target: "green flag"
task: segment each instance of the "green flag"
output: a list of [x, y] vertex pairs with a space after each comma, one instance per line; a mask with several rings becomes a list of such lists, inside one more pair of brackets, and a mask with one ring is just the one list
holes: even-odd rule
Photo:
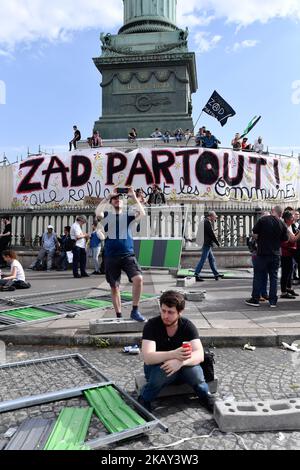
[[261, 116], [257, 117], [256, 115], [248, 124], [246, 128], [240, 138], [242, 138], [246, 136], [255, 126], [259, 121], [261, 118]]

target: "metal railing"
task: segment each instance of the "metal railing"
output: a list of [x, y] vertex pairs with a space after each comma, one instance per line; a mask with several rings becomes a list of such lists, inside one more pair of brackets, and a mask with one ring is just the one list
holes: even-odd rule
[[[241, 249], [246, 247], [246, 240], [263, 209], [259, 208], [236, 208], [224, 207], [214, 208], [194, 203], [188, 204], [178, 204], [174, 206], [164, 206], [156, 207], [154, 212], [147, 209], [147, 217], [143, 225], [149, 229], [146, 236], [151, 237], [177, 238], [183, 236], [185, 249], [191, 250], [199, 248], [199, 228], [205, 212], [214, 209], [219, 217], [214, 228], [221, 247], [225, 249]], [[40, 237], [47, 229], [47, 225], [52, 225], [59, 237], [62, 234], [65, 226], [72, 225], [79, 214], [85, 215], [88, 221], [86, 230], [90, 232], [94, 217], [94, 208], [72, 208], [45, 210], [0, 210], [0, 217], [8, 213], [11, 217], [12, 227], [12, 239], [11, 246], [17, 249], [33, 249], [39, 247]]]

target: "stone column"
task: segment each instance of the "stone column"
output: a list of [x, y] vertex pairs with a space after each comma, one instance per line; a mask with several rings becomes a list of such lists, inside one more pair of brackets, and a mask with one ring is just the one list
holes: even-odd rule
[[128, 23], [134, 19], [143, 19], [143, 17], [159, 17], [172, 23], [176, 24], [176, 14], [177, 0], [123, 0], [124, 6], [124, 24]]

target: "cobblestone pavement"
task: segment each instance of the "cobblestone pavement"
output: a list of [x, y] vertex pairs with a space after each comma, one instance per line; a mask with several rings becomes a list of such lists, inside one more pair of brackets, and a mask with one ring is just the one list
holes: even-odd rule
[[[165, 434], [156, 429], [149, 434], [110, 446], [111, 449], [127, 449], [146, 450], [154, 447], [165, 446], [184, 438], [197, 437], [195, 439], [184, 442], [171, 449], [180, 450], [200, 450], [213, 449], [238, 450], [246, 448], [256, 450], [271, 450], [300, 449], [300, 432], [264, 433], [223, 434], [217, 430], [208, 438], [200, 437], [209, 434], [217, 427], [209, 412], [199, 406], [196, 397], [181, 397], [162, 399], [156, 402], [154, 414], [169, 426], [170, 434]], [[219, 389], [218, 396], [223, 398], [233, 396], [237, 400], [278, 399], [300, 397], [300, 354], [273, 348], [262, 348], [252, 352], [236, 348], [214, 349], [216, 362], [216, 374], [219, 379]], [[134, 390], [134, 376], [142, 371], [142, 364], [138, 356], [129, 356], [116, 349], [78, 348], [22, 347], [8, 346], [7, 351], [7, 362], [23, 361], [28, 359], [67, 354], [78, 352], [104, 373], [136, 398]], [[20, 425], [26, 417], [41, 416], [53, 419], [64, 405], [83, 405], [84, 400], [79, 398], [25, 409], [0, 415], [0, 440], [9, 427]], [[98, 437], [104, 432], [97, 418], [93, 418], [88, 438]], [[50, 383], [50, 372], [45, 369], [43, 373], [44, 382]], [[5, 399], [5, 391], [3, 386], [0, 391], [1, 400]]]

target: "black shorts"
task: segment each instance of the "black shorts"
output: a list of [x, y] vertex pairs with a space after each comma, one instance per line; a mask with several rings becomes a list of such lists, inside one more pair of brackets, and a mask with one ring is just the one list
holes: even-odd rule
[[130, 282], [133, 278], [138, 275], [142, 275], [141, 267], [139, 265], [134, 255], [129, 256], [121, 257], [105, 257], [105, 269], [106, 279], [108, 283], [109, 283], [111, 287], [118, 287], [120, 283], [121, 276], [121, 272], [124, 271], [127, 275]]

